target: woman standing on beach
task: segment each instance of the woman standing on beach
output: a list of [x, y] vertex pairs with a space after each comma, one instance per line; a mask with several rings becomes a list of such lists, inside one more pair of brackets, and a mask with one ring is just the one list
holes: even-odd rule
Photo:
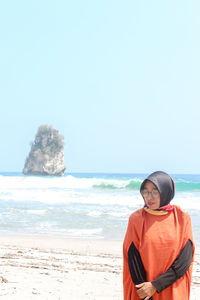
[[143, 181], [140, 188], [140, 192], [144, 200], [145, 205], [144, 208], [137, 210], [130, 216], [123, 246], [123, 272], [124, 300], [150, 299], [159, 300], [189, 300], [192, 271], [192, 263], [194, 255], [194, 246], [190, 216], [181, 210], [180, 207], [170, 204], [175, 192], [175, 185], [173, 179], [166, 173], [159, 171], [151, 174]]

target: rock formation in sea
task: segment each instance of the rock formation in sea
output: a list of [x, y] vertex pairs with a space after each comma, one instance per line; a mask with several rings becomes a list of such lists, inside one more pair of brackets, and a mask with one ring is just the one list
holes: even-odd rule
[[31, 149], [29, 154], [26, 159], [25, 164], [23, 169], [23, 173], [29, 175], [43, 175], [62, 176], [66, 168], [64, 160], [64, 139], [62, 135], [55, 129], [51, 126], [47, 125], [41, 125], [38, 129], [35, 137], [35, 141], [31, 145]]

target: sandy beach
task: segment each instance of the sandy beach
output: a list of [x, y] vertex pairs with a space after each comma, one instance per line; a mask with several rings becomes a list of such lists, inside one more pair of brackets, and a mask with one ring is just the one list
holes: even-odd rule
[[[50, 299], [54, 300], [61, 299], [80, 300], [89, 299], [98, 300], [102, 299], [107, 300], [112, 299], [119, 300], [123, 300], [122, 275], [122, 241], [64, 239], [29, 236], [15, 236], [5, 235], [0, 237], [1, 246], [0, 251], [1, 258], [0, 263], [1, 268], [0, 275], [1, 284], [0, 295], [0, 299]], [[194, 263], [192, 285], [191, 296], [191, 300], [198, 300], [200, 293], [200, 253], [197, 249]]]

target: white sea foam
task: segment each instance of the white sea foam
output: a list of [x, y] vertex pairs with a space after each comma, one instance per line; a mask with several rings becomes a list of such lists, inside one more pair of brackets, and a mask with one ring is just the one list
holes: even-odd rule
[[129, 211], [121, 212], [110, 212], [106, 214], [112, 216], [119, 218], [117, 217], [127, 217], [134, 211], [130, 210], [127, 210]]
[[101, 187], [105, 188], [109, 186], [115, 188], [124, 188], [132, 182], [141, 182], [141, 179], [137, 178], [126, 180], [95, 178], [78, 178], [68, 175], [69, 176], [57, 177], [38, 177], [30, 176], [26, 177], [20, 176], [1, 176], [0, 185], [0, 189], [43, 189], [47, 188], [56, 189], [89, 189], [95, 187]]
[[38, 209], [36, 210], [27, 210], [26, 212], [30, 214], [39, 215], [43, 215], [47, 213], [47, 210], [42, 210]]
[[186, 194], [183, 196], [179, 196], [175, 197], [175, 198], [172, 203], [173, 204], [177, 205], [186, 210], [196, 210], [200, 211], [200, 197], [194, 197], [192, 194], [188, 193], [188, 195]]
[[10, 189], [5, 192], [0, 191], [1, 201], [5, 200], [6, 201], [12, 200], [18, 202], [39, 202], [49, 204], [61, 204], [61, 203], [65, 204], [76, 203], [89, 204], [112, 205], [117, 205], [137, 206], [142, 205], [143, 201], [140, 195], [128, 192], [121, 193], [117, 192], [117, 193], [113, 192], [101, 191], [102, 192], [90, 190], [86, 192], [82, 191], [64, 190], [35, 189], [13, 189], [15, 190]]
[[95, 237], [104, 238], [101, 236], [102, 230], [102, 228], [97, 228], [89, 229], [83, 228], [85, 229], [70, 229], [66, 231], [66, 234], [70, 236], [77, 237], [87, 238], [91, 238], [95, 236]]
[[[107, 192], [106, 190], [100, 192], [91, 190], [86, 192], [82, 191], [65, 190], [33, 189], [12, 189], [7, 189], [2, 192], [1, 188], [0, 193], [1, 202], [6, 201], [24, 202], [28, 203], [33, 202], [39, 202], [49, 204], [71, 204], [75, 203], [84, 204], [110, 205], [113, 206], [113, 205], [124, 206], [134, 208], [134, 207], [138, 208], [143, 206], [143, 200], [139, 193], [131, 191], [127, 192], [127, 191], [122, 192], [118, 191]], [[180, 206], [184, 209], [195, 209], [200, 210], [200, 196], [189, 193], [178, 193], [172, 202], [172, 203]]]
[[91, 211], [86, 215], [94, 217], [98, 217], [102, 215], [103, 213], [104, 212], [96, 211]]

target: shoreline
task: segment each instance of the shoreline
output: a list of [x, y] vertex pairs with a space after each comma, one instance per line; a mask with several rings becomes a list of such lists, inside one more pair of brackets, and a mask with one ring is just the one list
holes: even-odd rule
[[[1, 281], [0, 299], [10, 300], [18, 298], [23, 299], [33, 299], [40, 300], [47, 299], [52, 300], [59, 299], [86, 300], [84, 299], [95, 300], [123, 300], [122, 271], [122, 247], [123, 241], [84, 239], [76, 239], [34, 236], [10, 235], [1, 235], [0, 238], [1, 248], [0, 246], [1, 259], [0, 263], [1, 267], [1, 271], [0, 275]], [[200, 249], [196, 249], [195, 260], [193, 270], [193, 275], [191, 289], [191, 300], [195, 300], [199, 299], [200, 289]]]

